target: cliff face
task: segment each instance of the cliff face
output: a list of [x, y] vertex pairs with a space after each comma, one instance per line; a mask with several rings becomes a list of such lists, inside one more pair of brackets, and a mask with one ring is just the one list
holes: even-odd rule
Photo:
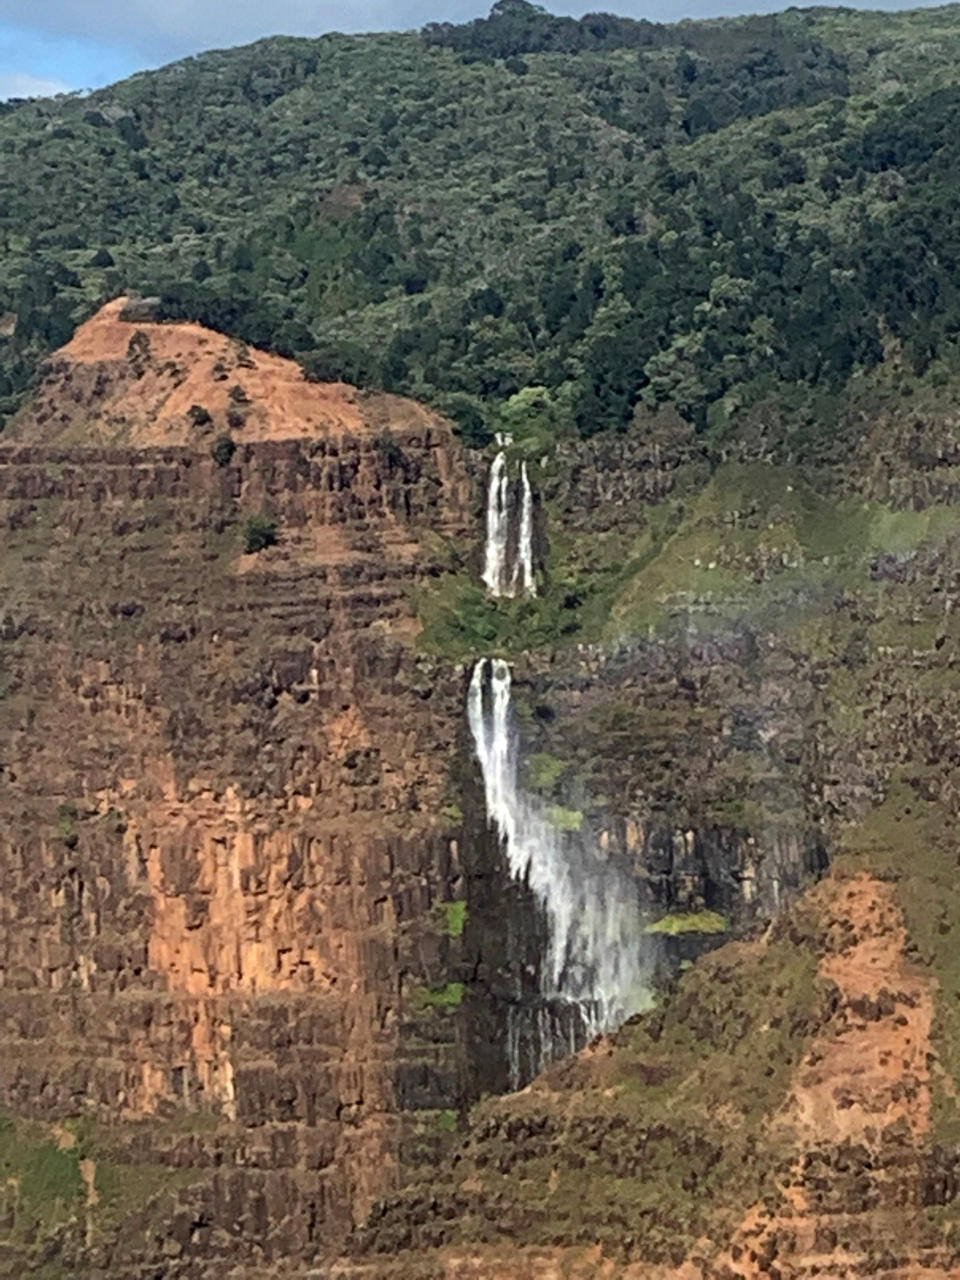
[[[518, 713], [533, 768], [529, 784], [551, 799], [555, 780], [608, 855], [632, 866], [653, 917], [666, 909], [691, 928], [707, 907], [746, 935], [697, 960], [659, 1007], [510, 1095], [481, 1104], [441, 1174], [381, 1203], [351, 1242], [352, 1260], [331, 1273], [341, 1277], [612, 1278], [805, 1280], [814, 1276], [944, 1277], [958, 1275], [958, 1045], [957, 745], [960, 720], [957, 602], [960, 559], [956, 509], [925, 502], [931, 459], [890, 432], [883, 510], [860, 500], [868, 483], [861, 475], [848, 502], [849, 469], [822, 477], [831, 500], [804, 488], [804, 476], [769, 466], [718, 470], [700, 491], [680, 492], [669, 536], [643, 560], [612, 606], [611, 617], [641, 620], [644, 634], [524, 658], [516, 674]], [[956, 433], [943, 414], [936, 453], [950, 467]], [[552, 500], [566, 502], [571, 487], [560, 477]], [[495, 1004], [508, 996], [483, 969]], [[632, 525], [642, 538], [650, 507]]]
[[[394, 1181], [411, 1079], [420, 1082], [412, 1109], [456, 1108], [460, 1089], [452, 1044], [419, 1036], [420, 992], [442, 979], [457, 948], [441, 905], [464, 896], [456, 817], [450, 814], [448, 766], [461, 722], [461, 680], [412, 652], [412, 593], [441, 568], [437, 535], [462, 536], [470, 513], [470, 486], [448, 428], [417, 405], [299, 382], [296, 368], [189, 327], [123, 324], [115, 306], [90, 323], [50, 367], [37, 399], [0, 448], [0, 519], [4, 532], [0, 629], [2, 945], [0, 1090], [9, 1111], [60, 1127], [71, 1117], [84, 1127], [79, 1149], [99, 1169], [85, 1233], [61, 1240], [59, 1257], [129, 1275], [155, 1250], [217, 1275], [221, 1262], [325, 1251]], [[106, 1244], [124, 1184], [148, 1171], [148, 1191], [191, 1185], [171, 1243], [168, 1221], [128, 1221], [119, 1243]], [[247, 401], [232, 456], [215, 461], [210, 446], [227, 427], [224, 388], [243, 379]], [[278, 544], [256, 554], [243, 553], [243, 521], [264, 511], [277, 523]], [[162, 388], [171, 349], [200, 351], [179, 396]], [[11, 1208], [11, 1236], [29, 1253], [39, 1229], [25, 1197]], [[184, 414], [203, 400], [214, 421], [193, 423]], [[228, 365], [226, 383], [202, 366]]]
[[[512, 663], [522, 790], [634, 882], [646, 916], [645, 961], [652, 990], [680, 983], [662, 1006], [537, 1077], [547, 920], [528, 884], [512, 879], [488, 818], [464, 711], [470, 667], [457, 656], [430, 656], [417, 634], [423, 597], [442, 595], [481, 543], [485, 468], [464, 458], [444, 421], [408, 401], [304, 382], [295, 367], [195, 327], [125, 320], [123, 303], [106, 308], [48, 366], [38, 393], [0, 445], [0, 870], [1, 1273], [211, 1279], [225, 1273], [371, 1277], [715, 1277], [956, 1274], [960, 969], [955, 966], [957, 767], [958, 522], [924, 478], [953, 464], [953, 431], [943, 417], [934, 457], [895, 431], [873, 479], [831, 473], [829, 502], [783, 469], [752, 463], [711, 470], [696, 438], [665, 414], [628, 437], [564, 444], [533, 471], [542, 598], [504, 606], [511, 626], [576, 611], [584, 643], [532, 646]], [[274, 528], [277, 542], [254, 551], [250, 535]]]

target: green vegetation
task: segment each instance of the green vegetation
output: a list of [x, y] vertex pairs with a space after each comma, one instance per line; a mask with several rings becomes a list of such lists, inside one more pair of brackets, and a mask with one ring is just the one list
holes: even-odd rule
[[[130, 1161], [129, 1140], [137, 1140], [134, 1126], [109, 1129], [86, 1116], [72, 1118], [57, 1126], [0, 1116], [0, 1215], [3, 1219], [4, 1275], [28, 1275], [50, 1280], [65, 1280], [76, 1273], [78, 1250], [86, 1245], [114, 1241], [137, 1220], [142, 1232], [151, 1213], [155, 1222], [168, 1221], [178, 1191], [204, 1178], [204, 1170]], [[171, 1127], [183, 1121], [178, 1116]]]
[[90, 95], [8, 104], [0, 115], [0, 416], [14, 410], [40, 360], [102, 301], [123, 291], [160, 296], [163, 315], [193, 317], [237, 336], [300, 357], [309, 374], [410, 393], [445, 408], [474, 445], [484, 443], [515, 395], [542, 435], [630, 428], [635, 407], [669, 402], [721, 444], [749, 436], [773, 396], [784, 409], [765, 429], [783, 455], [828, 445], [835, 427], [824, 405], [872, 368], [890, 366], [902, 384], [957, 369], [960, 329], [960, 215], [950, 195], [960, 153], [960, 18], [952, 8], [898, 15], [822, 9], [673, 26], [613, 17], [556, 18], [521, 0], [500, 0], [488, 20], [411, 34], [273, 41], [187, 60]]
[[44, 1126], [23, 1120], [16, 1121], [3, 1117], [0, 1121], [0, 1203], [5, 1215], [5, 1235], [19, 1245], [35, 1246], [41, 1251], [46, 1238], [80, 1214], [86, 1193], [80, 1166], [78, 1149], [59, 1144]]
[[558, 805], [552, 805], [546, 809], [546, 816], [549, 822], [559, 831], [569, 833], [579, 832], [582, 828], [584, 816], [582, 812]]
[[552, 792], [567, 769], [567, 764], [555, 756], [544, 752], [538, 752], [527, 757], [524, 763], [527, 785], [532, 789], [548, 793]]
[[466, 923], [468, 911], [466, 902], [462, 900], [443, 903], [446, 933], [451, 938], [460, 938], [463, 934]]
[[429, 652], [462, 658], [497, 652], [510, 655], [555, 642], [558, 637], [570, 637], [580, 629], [581, 623], [577, 611], [581, 600], [560, 583], [555, 583], [536, 599], [492, 600], [467, 574], [450, 574], [438, 584], [420, 593], [418, 604], [422, 625], [421, 645]]
[[431, 1009], [449, 1011], [457, 1009], [463, 1001], [466, 991], [465, 983], [460, 982], [450, 982], [445, 984], [422, 988], [418, 988], [414, 993], [413, 998], [414, 1006], [421, 1010]]
[[236, 451], [236, 444], [230, 435], [223, 435], [217, 439], [211, 449], [211, 454], [218, 467], [224, 468], [229, 465]]
[[831, 495], [823, 478], [815, 489], [806, 473], [790, 468], [729, 464], [719, 469], [693, 502], [679, 527], [639, 571], [633, 575], [614, 600], [605, 630], [608, 637], [643, 633], [679, 617], [687, 621], [698, 612], [714, 626], [717, 617], [735, 618], [748, 614], [754, 622], [808, 611], [812, 601], [829, 593], [865, 585], [871, 564], [879, 554], [896, 555], [942, 543], [960, 529], [960, 511], [954, 507], [930, 507], [922, 511], [893, 511], [876, 503], [857, 502]]
[[678, 913], [665, 916], [649, 924], [646, 928], [647, 933], [674, 936], [692, 933], [701, 934], [716, 934], [728, 932], [731, 924], [726, 917], [712, 910], [704, 910], [696, 913]]
[[245, 523], [243, 529], [243, 544], [244, 552], [248, 554], [255, 554], [276, 544], [278, 537], [277, 523], [264, 512], [249, 518]]

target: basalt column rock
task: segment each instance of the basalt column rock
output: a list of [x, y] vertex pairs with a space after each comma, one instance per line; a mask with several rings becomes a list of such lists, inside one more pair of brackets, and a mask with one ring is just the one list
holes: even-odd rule
[[[305, 383], [296, 367], [192, 326], [126, 325], [115, 306], [98, 316], [50, 366], [42, 389], [0, 449], [0, 814], [0, 1096], [5, 1111], [58, 1129], [79, 1123], [101, 1178], [89, 1229], [45, 1243], [73, 1272], [133, 1276], [155, 1256], [166, 1256], [167, 1275], [220, 1276], [226, 1264], [322, 1256], [396, 1179], [400, 1149], [419, 1116], [457, 1107], [460, 1089], [456, 1039], [428, 1034], [427, 993], [449, 980], [461, 945], [443, 910], [463, 896], [458, 824], [447, 773], [463, 718], [461, 676], [414, 653], [412, 595], [419, 582], [445, 571], [435, 534], [466, 537], [471, 488], [447, 424], [409, 402]], [[147, 1175], [182, 1207], [151, 1215], [147, 1194], [117, 1234], [107, 1223], [112, 1185]], [[245, 553], [245, 529], [254, 516], [276, 528], [276, 545]], [[12, 1223], [27, 1267], [35, 1244]], [[171, 1238], [171, 1212], [192, 1223]]]

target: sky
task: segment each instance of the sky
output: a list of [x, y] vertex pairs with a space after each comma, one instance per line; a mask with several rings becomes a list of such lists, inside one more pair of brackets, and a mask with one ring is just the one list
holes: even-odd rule
[[[348, 0], [339, 4], [329, 0], [187, 0], [0, 0], [0, 99], [101, 87], [133, 73], [208, 49], [232, 46], [272, 34], [318, 35], [328, 31], [361, 31], [416, 28], [429, 21], [461, 21], [487, 12], [493, 0]], [[580, 0], [546, 0], [551, 12], [573, 14], [602, 10], [661, 20], [775, 10], [787, 7], [791, 0]], [[872, 0], [871, 8], [906, 8], [902, 0]]]

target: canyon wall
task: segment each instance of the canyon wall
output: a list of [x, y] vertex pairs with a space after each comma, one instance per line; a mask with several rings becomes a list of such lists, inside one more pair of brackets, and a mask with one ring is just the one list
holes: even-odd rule
[[[429, 992], [446, 981], [460, 944], [447, 912], [465, 894], [458, 817], [451, 803], [449, 767], [461, 729], [461, 677], [413, 652], [414, 593], [443, 567], [443, 538], [464, 538], [471, 516], [471, 487], [447, 426], [413, 404], [301, 383], [292, 410], [257, 364], [277, 362], [197, 330], [123, 325], [114, 307], [92, 322], [50, 368], [35, 402], [0, 447], [0, 519], [4, 542], [0, 620], [2, 955], [0, 959], [0, 1092], [9, 1113], [58, 1126], [79, 1121], [102, 1187], [90, 1232], [58, 1244], [62, 1264], [132, 1275], [156, 1252], [195, 1274], [220, 1274], [223, 1262], [323, 1254], [396, 1181], [399, 1153], [461, 1101], [455, 1033], [434, 1019]], [[182, 1188], [181, 1224], [170, 1243], [168, 1205], [152, 1227], [147, 1195], [113, 1239], [108, 1187], [147, 1169], [147, 1192]], [[245, 393], [231, 457], [212, 457], [229, 411], [218, 364]], [[245, 554], [244, 522], [259, 515], [276, 523], [277, 545]], [[170, 401], [167, 366], [174, 343], [190, 379], [184, 404]], [[11, 1220], [12, 1238], [30, 1255], [35, 1229], [25, 1205]], [[211, 420], [195, 424], [183, 416], [200, 399]]]
[[[629, 437], [560, 444], [554, 457], [535, 461], [534, 545], [545, 607], [584, 594], [627, 554], [643, 608], [652, 600], [671, 625], [658, 629], [613, 606], [606, 638], [533, 649], [512, 662], [520, 786], [636, 884], [651, 997], [681, 981], [679, 998], [511, 1098], [469, 1106], [531, 1080], [543, 1062], [528, 1028], [540, 1025], [547, 919], [491, 830], [465, 712], [471, 664], [421, 643], [420, 601], [481, 560], [486, 466], [465, 456], [442, 419], [405, 400], [305, 382], [296, 367], [196, 327], [126, 319], [123, 302], [109, 306], [48, 364], [38, 392], [0, 444], [0, 869], [1, 1274], [212, 1277], [233, 1274], [545, 1276], [598, 1265], [669, 1266], [688, 1260], [694, 1226], [710, 1237], [710, 1275], [739, 1208], [726, 1197], [737, 1161], [758, 1162], [743, 1187], [769, 1208], [745, 1227], [737, 1261], [811, 1225], [787, 1226], [765, 1178], [796, 1189], [798, 1149], [811, 1169], [837, 1160], [796, 1116], [841, 1110], [847, 1059], [818, 1084], [813, 1067], [855, 1020], [913, 1026], [928, 996], [897, 965], [879, 977], [893, 992], [873, 1020], [859, 960], [850, 973], [841, 958], [875, 933], [910, 951], [899, 910], [861, 865], [863, 937], [840, 938], [843, 891], [830, 889], [811, 913], [777, 919], [837, 856], [905, 770], [925, 801], [953, 812], [955, 536], [876, 554], [858, 587], [806, 584], [777, 615], [740, 608], [803, 558], [756, 495], [783, 482], [765, 472], [712, 489], [705, 451], [679, 420], [663, 414]], [[945, 1211], [953, 1202], [950, 1148], [930, 1145], [932, 1124], [909, 1107], [908, 1180], [948, 1179], [922, 1203]], [[679, 1072], [733, 1120], [729, 1132], [672, 1096]], [[714, 590], [708, 533], [743, 580], [727, 598]], [[899, 1148], [857, 1130], [880, 1169], [891, 1170]], [[572, 1194], [588, 1163], [596, 1195]], [[918, 1021], [914, 1041], [946, 1053]]]

